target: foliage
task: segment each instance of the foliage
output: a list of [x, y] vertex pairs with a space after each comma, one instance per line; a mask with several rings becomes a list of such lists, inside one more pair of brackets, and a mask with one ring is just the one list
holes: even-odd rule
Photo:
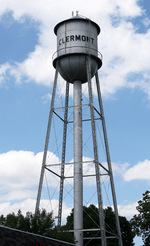
[[56, 226], [52, 231], [51, 236], [51, 237], [59, 240], [68, 242], [73, 243], [75, 243], [74, 235], [73, 234], [69, 232], [65, 232], [65, 227], [63, 226], [60, 228]]
[[[6, 217], [2, 215], [0, 217], [0, 224], [9, 227], [33, 233], [38, 234], [49, 237], [68, 242], [75, 243], [73, 233], [68, 232], [64, 232], [64, 231], [73, 229], [73, 220], [74, 212], [73, 208], [71, 214], [67, 217], [67, 221], [66, 225], [60, 228], [54, 225], [54, 220], [52, 216], [52, 213], [48, 213], [43, 209], [34, 214], [27, 212], [25, 217], [22, 214], [20, 209], [17, 214], [12, 213], [7, 215]], [[83, 219], [84, 229], [99, 228], [99, 219], [98, 210], [95, 205], [91, 205], [88, 207], [83, 207]], [[119, 216], [122, 235], [123, 241], [123, 246], [133, 246], [133, 235], [131, 229], [130, 224], [125, 217]], [[116, 226], [115, 215], [111, 207], [107, 207], [104, 211], [105, 216], [106, 230], [106, 236], [113, 236], [116, 232]], [[95, 235], [100, 238], [100, 231], [85, 231], [84, 234], [84, 238], [89, 237], [94, 237]], [[95, 246], [101, 245], [100, 239], [95, 239], [88, 242], [89, 240], [84, 240], [85, 245], [88, 243], [88, 246]], [[118, 240], [114, 239], [107, 239], [107, 246], [118, 246]], [[148, 245], [150, 238], [147, 238], [147, 244], [144, 245]]]
[[64, 234], [63, 230], [63, 226], [62, 228], [54, 227], [54, 220], [52, 217], [52, 213], [47, 213], [45, 209], [41, 209], [43, 210], [40, 210], [34, 214], [30, 213], [32, 212], [27, 212], [25, 217], [22, 214], [20, 209], [17, 214], [13, 213], [8, 214], [5, 218], [4, 215], [1, 215], [0, 218], [0, 224], [4, 226], [13, 228], [24, 231], [29, 231], [27, 232], [38, 234], [49, 237], [68, 242], [74, 243], [74, 237], [72, 234], [65, 232]]
[[38, 213], [32, 214], [31, 212], [27, 212], [25, 217], [22, 214], [20, 209], [17, 214], [12, 213], [8, 214], [5, 218], [2, 214], [0, 217], [0, 223], [1, 225], [17, 229], [46, 236], [48, 236], [50, 232], [54, 225], [54, 221], [52, 217], [52, 213], [47, 213], [46, 210], [43, 209], [43, 210], [36, 212]]
[[[84, 229], [99, 228], [99, 221], [98, 208], [94, 205], [93, 204], [88, 207], [83, 206], [83, 225]], [[125, 217], [119, 216], [120, 222], [121, 230], [123, 241], [123, 245], [126, 246], [132, 246], [134, 245], [133, 240], [133, 236], [130, 224]], [[108, 207], [104, 210], [105, 218], [106, 235], [109, 236], [116, 234], [116, 224], [115, 215], [111, 207]], [[71, 213], [67, 218], [67, 222], [65, 228], [66, 230], [70, 230], [73, 229], [73, 222], [74, 210], [73, 208]], [[96, 231], [87, 231], [86, 233], [85, 231], [83, 236], [84, 238], [88, 237], [92, 237], [97, 236], [95, 237], [100, 237], [100, 232]], [[99, 239], [95, 239], [90, 242], [87, 241], [89, 240], [84, 240], [84, 246], [88, 242], [88, 246], [92, 246], [94, 242], [94, 246], [101, 245], [101, 243]], [[114, 239], [107, 239], [107, 245], [110, 246], [118, 246], [118, 240]]]
[[138, 201], [138, 206], [136, 208], [139, 213], [138, 215], [134, 215], [130, 222], [132, 227], [132, 229], [134, 233], [134, 235], [141, 236], [142, 236], [143, 242], [144, 242], [144, 246], [150, 245], [150, 191], [146, 191], [143, 195], [143, 197], [142, 199]]

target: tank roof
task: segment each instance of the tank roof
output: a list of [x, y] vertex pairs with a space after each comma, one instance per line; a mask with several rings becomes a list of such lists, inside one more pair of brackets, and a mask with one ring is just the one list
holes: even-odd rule
[[54, 27], [54, 32], [56, 36], [57, 34], [57, 30], [60, 25], [66, 22], [68, 22], [72, 20], [79, 21], [83, 20], [84, 21], [89, 21], [94, 25], [96, 26], [97, 30], [98, 33], [96, 34], [99, 34], [101, 30], [100, 29], [99, 25], [91, 20], [87, 18], [84, 18], [78, 15], [77, 15], [75, 16], [74, 16], [68, 19], [64, 20], [60, 22]]

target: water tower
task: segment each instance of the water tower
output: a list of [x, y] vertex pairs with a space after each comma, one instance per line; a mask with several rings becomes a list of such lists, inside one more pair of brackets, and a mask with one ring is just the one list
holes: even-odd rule
[[[84, 105], [82, 103], [82, 88], [85, 83], [88, 83], [89, 108], [91, 125], [93, 154], [93, 161], [95, 168], [95, 176], [97, 191], [97, 197], [99, 213], [99, 228], [101, 235], [101, 242], [102, 246], [107, 245], [107, 238], [105, 228], [105, 218], [103, 210], [103, 203], [101, 183], [101, 178], [103, 171], [108, 175], [110, 181], [115, 215], [117, 232], [116, 237], [118, 240], [118, 245], [123, 246], [120, 227], [118, 213], [115, 191], [112, 170], [108, 144], [105, 122], [102, 103], [100, 87], [99, 81], [98, 70], [102, 65], [102, 56], [98, 51], [97, 42], [97, 38], [100, 32], [100, 27], [90, 19], [79, 16], [77, 11], [76, 15], [55, 25], [54, 32], [57, 37], [57, 51], [54, 55], [53, 60], [53, 65], [56, 70], [55, 76], [49, 117], [42, 165], [36, 207], [36, 212], [39, 208], [45, 169], [51, 170], [47, 166], [46, 160], [51, 130], [52, 117], [55, 112], [54, 105], [55, 97], [57, 88], [58, 74], [66, 81], [66, 87], [64, 113], [64, 118], [58, 116], [63, 122], [62, 156], [61, 159], [61, 169], [60, 174], [55, 173], [60, 179], [60, 184], [58, 216], [58, 226], [61, 226], [62, 208], [63, 199], [64, 181], [67, 177], [64, 175], [66, 163], [66, 151], [67, 127], [69, 122], [68, 115], [69, 85], [73, 85], [73, 135], [73, 162], [74, 170], [73, 174], [74, 186], [74, 234], [78, 246], [83, 246], [83, 179], [84, 178], [83, 171], [83, 144], [82, 137], [83, 127], [82, 109]], [[98, 115], [102, 125], [104, 141], [107, 159], [107, 167], [101, 164], [98, 150], [96, 128], [96, 122], [95, 111]], [[94, 105], [92, 87], [92, 78], [95, 77], [98, 102], [99, 109], [96, 109]]]

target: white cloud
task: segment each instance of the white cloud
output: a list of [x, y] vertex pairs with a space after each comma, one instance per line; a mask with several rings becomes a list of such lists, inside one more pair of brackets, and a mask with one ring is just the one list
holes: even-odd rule
[[41, 97], [41, 99], [42, 99], [44, 104], [48, 102], [51, 98], [51, 94], [49, 93], [45, 94], [47, 95]]
[[125, 164], [117, 163], [112, 162], [112, 167], [114, 175], [115, 174], [122, 175], [124, 172], [125, 174], [125, 172], [130, 165], [129, 163], [123, 163]]
[[[39, 180], [40, 176], [40, 172], [42, 164], [43, 152], [40, 152], [36, 154], [32, 152], [28, 151], [13, 151], [13, 150], [6, 153], [0, 154], [0, 166], [1, 170], [0, 175], [0, 184], [1, 196], [0, 200], [7, 200], [7, 201], [19, 199], [23, 199], [27, 197], [31, 197], [35, 196], [35, 190], [33, 190], [37, 187]], [[95, 174], [95, 165], [91, 162], [91, 158], [83, 157], [83, 161], [89, 162], [83, 165], [83, 174], [86, 175]], [[46, 171], [46, 176], [48, 181], [48, 185], [51, 187], [56, 188], [57, 184], [60, 180], [58, 177]], [[56, 164], [60, 163], [59, 158], [54, 154], [48, 151], [47, 156], [47, 163], [48, 165], [52, 164]], [[73, 176], [73, 164], [70, 165], [66, 165], [65, 170], [65, 176]], [[60, 165], [52, 165], [51, 167], [47, 166], [49, 168], [57, 174], [60, 175]], [[86, 179], [83, 185], [87, 185], [87, 186], [95, 184], [95, 178], [91, 178]], [[48, 186], [45, 182], [42, 186]], [[72, 178], [70, 182], [71, 185], [73, 183]]]
[[[114, 27], [106, 26], [106, 27], [100, 37], [102, 50], [101, 51], [104, 56], [104, 66], [102, 67], [100, 72], [101, 76], [102, 89], [104, 94], [111, 94], [116, 92], [119, 88], [124, 87], [138, 87], [142, 89], [146, 82], [146, 81], [143, 77], [143, 80], [137, 79], [135, 84], [134, 77], [133, 75], [137, 75], [141, 73], [146, 76], [147, 73], [149, 73], [149, 65], [150, 59], [146, 51], [150, 49], [149, 39], [150, 37], [150, 33], [149, 29], [146, 34], [138, 34], [135, 27], [130, 23], [132, 22], [121, 21], [118, 27]], [[107, 39], [107, 45], [105, 44]], [[132, 73], [132, 79], [130, 76]]]
[[27, 211], [34, 212], [35, 210], [35, 200], [34, 200], [30, 198], [27, 199], [21, 202], [17, 202], [12, 204], [9, 202], [0, 203], [0, 214], [3, 214], [5, 216], [10, 213], [14, 212], [16, 214], [20, 208], [22, 212], [25, 215]]
[[148, 18], [144, 18], [143, 23], [146, 27], [150, 26], [150, 19]]
[[10, 74], [14, 76], [16, 78], [16, 82], [20, 82], [22, 78], [26, 78], [25, 79], [26, 82], [33, 81], [37, 83], [38, 84], [42, 84], [48, 86], [50, 86], [53, 81], [54, 70], [51, 64], [52, 64], [52, 54], [50, 48], [44, 48], [40, 46], [36, 46], [34, 52], [30, 53], [27, 59], [21, 63], [16, 63], [16, 66], [12, 66], [10, 70]]
[[[9, 151], [9, 152], [1, 154], [0, 155], [0, 166], [1, 170], [0, 175], [0, 182], [1, 188], [5, 193], [5, 189], [15, 189], [20, 191], [20, 189], [26, 189], [37, 186], [40, 175], [40, 169], [41, 171], [43, 153], [41, 152], [34, 155], [34, 153], [29, 151]], [[58, 159], [53, 153], [49, 152], [48, 151], [48, 155], [51, 160], [52, 163], [58, 163]], [[51, 185], [54, 185], [55, 181], [56, 180], [51, 179]]]
[[138, 0], [132, 0], [122, 1], [116, 0], [114, 1], [118, 8], [119, 8], [119, 12], [121, 16], [132, 17], [140, 16], [142, 13], [143, 12], [140, 6], [138, 6]]
[[136, 205], [137, 207], [137, 202], [133, 203], [125, 205], [118, 205], [118, 209], [119, 213], [120, 216], [124, 216], [128, 218], [129, 219], [135, 215], [136, 213], [137, 215]]
[[[18, 209], [21, 209], [24, 214], [28, 211], [34, 212], [36, 202], [35, 198], [37, 194], [37, 187], [39, 180], [42, 161], [43, 153], [37, 153], [36, 156], [33, 152], [25, 151], [10, 151], [6, 153], [0, 154], [0, 166], [1, 170], [0, 175], [0, 189], [1, 193], [0, 202], [0, 213], [5, 215], [13, 211], [13, 212], [17, 213]], [[150, 162], [146, 160], [142, 163], [138, 163], [135, 167], [129, 168], [129, 163], [122, 164], [118, 164], [112, 163], [113, 170], [114, 174], [118, 174], [124, 177], [125, 181], [129, 181], [133, 179], [141, 178], [145, 179], [149, 179], [149, 167]], [[51, 201], [42, 198], [40, 207], [44, 208], [48, 211], [53, 211], [55, 217], [58, 213], [58, 198], [52, 197]], [[136, 212], [136, 203], [125, 205], [118, 205], [120, 215], [129, 217], [133, 216]], [[89, 162], [86, 164], [84, 164], [83, 173], [86, 175], [91, 174], [95, 174], [95, 167], [92, 163], [90, 158], [84, 156], [83, 160]], [[55, 177], [48, 172], [47, 172], [46, 176], [49, 184], [47, 185], [49, 186], [55, 189], [58, 184], [60, 179]], [[63, 223], [65, 223], [65, 219], [72, 209], [73, 205], [65, 202], [63, 204]], [[55, 155], [48, 151], [48, 163], [59, 163], [59, 159]], [[84, 182], [84, 186], [88, 187], [89, 186], [95, 185], [95, 177], [86, 178]], [[65, 175], [69, 176], [73, 176], [73, 167], [67, 165]], [[73, 179], [69, 181], [70, 185], [66, 184], [65, 189], [66, 194], [70, 192], [71, 187], [73, 183]], [[59, 174], [60, 170], [59, 166], [53, 166], [52, 170]], [[47, 184], [44, 181], [43, 189]], [[57, 189], [60, 187], [58, 185]], [[50, 191], [50, 192], [52, 196], [52, 192]], [[105, 166], [105, 163], [102, 164]], [[56, 195], [58, 195], [58, 191]]]
[[37, 177], [39, 174], [39, 165], [41, 165], [42, 153], [40, 153], [36, 155], [35, 156], [33, 152], [23, 151], [9, 151], [9, 152], [1, 154], [0, 155], [1, 170], [0, 177], [0, 183], [3, 187], [5, 185], [8, 187], [13, 188], [24, 188], [35, 185], [36, 183]]
[[36, 197], [37, 193], [37, 191], [33, 190], [26, 189], [18, 190], [20, 189], [9, 190], [11, 191], [4, 189], [6, 190], [1, 190], [0, 188], [1, 193], [0, 200], [0, 202], [5, 202], [3, 201], [7, 202], [8, 201], [13, 202], [11, 201], [15, 202], [14, 201], [26, 199], [30, 197]]
[[142, 161], [144, 162], [139, 162], [134, 166], [130, 168], [125, 172], [123, 176], [125, 181], [129, 181], [138, 179], [143, 180], [150, 180], [150, 161], [146, 159], [147, 160]]
[[[5, 216], [10, 213], [14, 212], [16, 215], [17, 213], [20, 208], [24, 216], [25, 215], [27, 211], [34, 213], [35, 212], [35, 208], [36, 200], [34, 199], [29, 198], [22, 201], [18, 202], [12, 204], [9, 202], [0, 203], [0, 215], [2, 214]], [[119, 213], [120, 216], [124, 216], [128, 218], [129, 219], [134, 216], [133, 215], [137, 214], [136, 205], [137, 207], [137, 202], [136, 202], [134, 203], [133, 203], [125, 205], [118, 205], [118, 209]], [[53, 199], [51, 201], [44, 199], [42, 199], [40, 204], [40, 208], [42, 208], [46, 209], [47, 212], [49, 212], [53, 211], [53, 218], [58, 218], [57, 217], [58, 215], [58, 201], [59, 200]], [[66, 217], [70, 214], [73, 207], [73, 204], [70, 206], [65, 203], [63, 203], [62, 214], [62, 223], [65, 224], [66, 222]], [[56, 226], [57, 224], [57, 219], [55, 220]]]
[[7, 76], [7, 72], [11, 67], [11, 65], [7, 62], [1, 65], [0, 66], [0, 85], [1, 85], [6, 82], [7, 78], [8, 80]]
[[124, 181], [128, 181], [137, 180], [146, 180], [150, 181], [150, 174], [149, 176], [150, 170], [150, 161], [146, 159], [142, 162], [143, 161], [140, 161], [135, 165], [131, 167], [132, 166], [128, 163], [122, 163], [124, 164], [119, 163], [116, 163], [112, 162], [112, 166], [113, 172], [115, 175], [121, 175], [119, 176], [123, 177]]
[[[29, 198], [20, 202], [12, 203], [8, 202], [0, 203], [0, 215], [4, 214], [3, 215], [5, 216], [10, 213], [14, 212], [16, 215], [19, 209], [20, 209], [23, 215], [25, 216], [28, 211], [33, 213], [35, 212], [35, 208], [36, 200], [34, 199]], [[40, 206], [41, 209], [46, 209], [47, 212], [53, 212], [53, 218], [56, 218], [58, 215], [58, 200], [53, 199], [50, 201], [45, 199], [41, 199]], [[62, 222], [63, 224], [66, 223], [66, 218], [70, 213], [73, 206], [70, 207], [63, 203], [62, 216]], [[57, 218], [55, 222], [57, 226]]]

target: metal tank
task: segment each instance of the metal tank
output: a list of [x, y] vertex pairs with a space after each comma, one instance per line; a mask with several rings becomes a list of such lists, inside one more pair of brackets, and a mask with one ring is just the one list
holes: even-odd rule
[[53, 65], [56, 69], [56, 62], [59, 61], [58, 66], [59, 72], [64, 79], [65, 80], [72, 83], [76, 80], [80, 80], [83, 83], [87, 82], [86, 56], [90, 54], [91, 60], [91, 78], [95, 75], [97, 70], [102, 66], [102, 59], [101, 55], [98, 51], [97, 44], [97, 37], [100, 32], [100, 27], [94, 22], [89, 19], [80, 17], [77, 15], [69, 19], [63, 21], [57, 24], [54, 29], [54, 32], [57, 36], [57, 51], [53, 57]]

